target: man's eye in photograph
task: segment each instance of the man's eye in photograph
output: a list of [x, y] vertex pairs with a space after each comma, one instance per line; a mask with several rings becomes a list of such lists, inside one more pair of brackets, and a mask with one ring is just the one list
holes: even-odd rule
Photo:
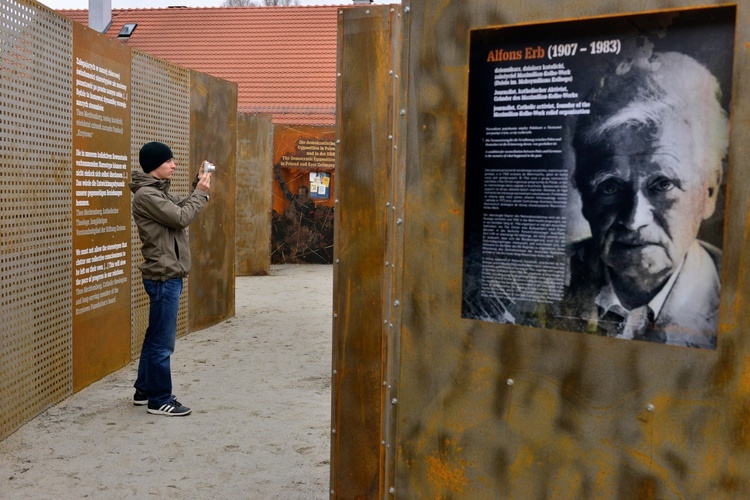
[[650, 190], [657, 193], [662, 193], [670, 191], [677, 186], [676, 182], [670, 179], [664, 178], [660, 178], [653, 182], [650, 187]]
[[609, 180], [604, 182], [598, 186], [596, 192], [599, 196], [606, 197], [613, 197], [618, 195], [622, 193], [624, 189], [620, 182], [613, 180]]

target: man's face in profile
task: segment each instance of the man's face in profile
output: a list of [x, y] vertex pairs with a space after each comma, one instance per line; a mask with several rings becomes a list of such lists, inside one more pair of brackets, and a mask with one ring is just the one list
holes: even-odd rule
[[714, 212], [719, 179], [710, 181], [705, 173], [708, 169], [694, 163], [696, 156], [689, 125], [682, 121], [666, 121], [656, 134], [646, 134], [634, 127], [622, 126], [611, 131], [606, 138], [609, 152], [596, 164], [589, 168], [583, 212], [590, 225], [593, 237], [601, 250], [601, 257], [615, 277], [635, 279], [646, 289], [659, 288], [679, 266], [697, 235], [701, 223]]

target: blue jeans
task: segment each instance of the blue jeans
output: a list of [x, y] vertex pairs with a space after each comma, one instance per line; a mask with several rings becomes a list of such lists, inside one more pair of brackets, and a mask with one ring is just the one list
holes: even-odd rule
[[143, 342], [135, 388], [148, 396], [150, 405], [160, 406], [172, 399], [172, 385], [170, 363], [170, 357], [175, 348], [177, 322], [180, 297], [183, 285], [182, 278], [168, 280], [163, 282], [143, 279], [144, 287], [150, 299], [149, 324]]

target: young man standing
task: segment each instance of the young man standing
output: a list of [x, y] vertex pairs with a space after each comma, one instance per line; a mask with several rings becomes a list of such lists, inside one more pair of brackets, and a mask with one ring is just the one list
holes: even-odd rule
[[142, 147], [139, 154], [139, 162], [144, 172], [134, 170], [129, 186], [133, 194], [133, 215], [142, 243], [142, 253], [145, 260], [140, 266], [145, 289], [150, 299], [149, 323], [143, 342], [135, 386], [134, 405], [146, 405], [149, 413], [168, 416], [185, 416], [191, 413], [191, 409], [179, 403], [172, 393], [170, 357], [175, 347], [179, 303], [183, 282], [190, 268], [190, 253], [186, 229], [208, 202], [211, 173], [204, 173], [203, 164], [193, 184], [194, 191], [186, 199], [169, 194], [171, 178], [176, 167], [171, 149], [165, 144], [158, 142], [149, 142]]

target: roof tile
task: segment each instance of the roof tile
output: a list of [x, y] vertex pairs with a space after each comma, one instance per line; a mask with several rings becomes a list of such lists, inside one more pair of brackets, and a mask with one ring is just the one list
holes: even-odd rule
[[[315, 125], [331, 125], [335, 123], [336, 89], [337, 19], [341, 6], [306, 6], [302, 7], [223, 7], [199, 8], [113, 9], [111, 25], [106, 34], [115, 39], [124, 24], [138, 23], [131, 37], [122, 41], [129, 46], [178, 65], [238, 83], [238, 109], [242, 112], [271, 112], [275, 123]], [[62, 15], [82, 24], [88, 24], [88, 11], [84, 9], [57, 11]]]

